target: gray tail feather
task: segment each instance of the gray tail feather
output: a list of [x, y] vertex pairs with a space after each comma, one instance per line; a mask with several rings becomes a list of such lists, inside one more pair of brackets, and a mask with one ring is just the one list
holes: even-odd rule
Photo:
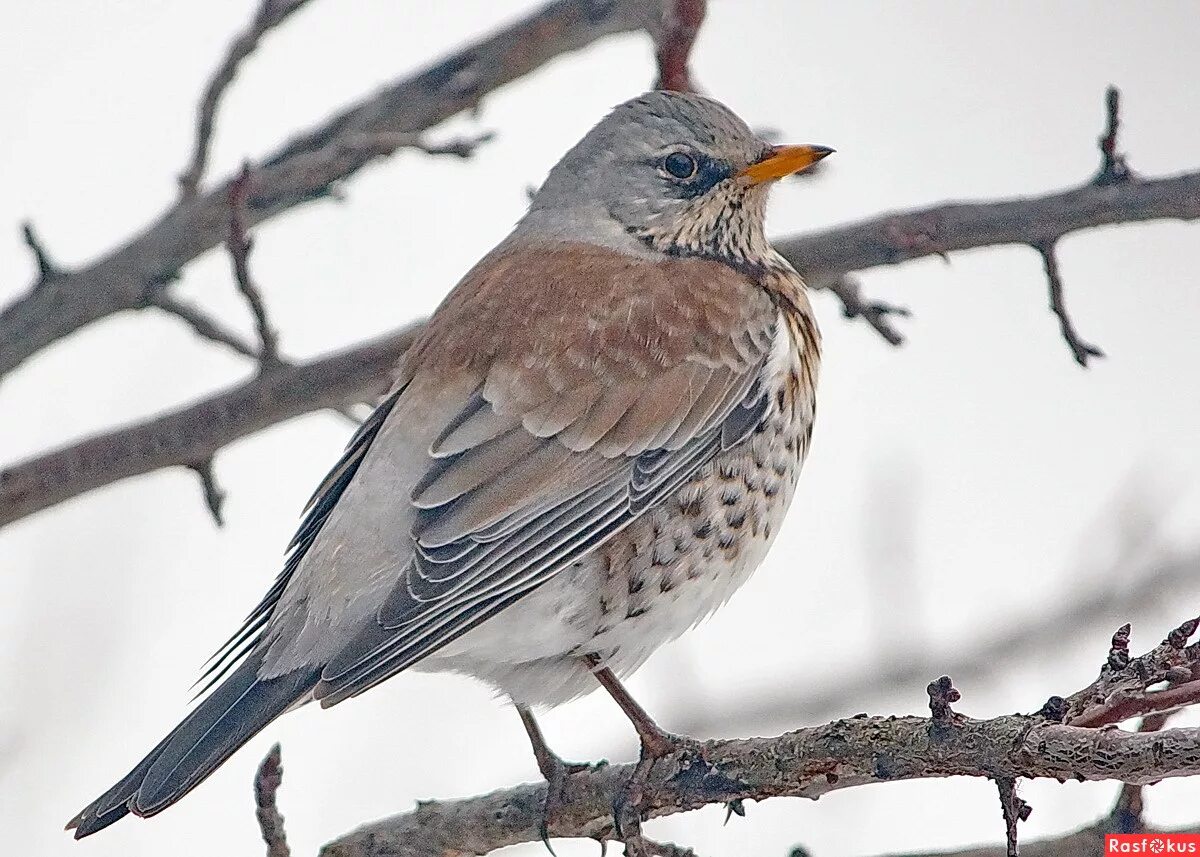
[[143, 817], [154, 815], [176, 802], [202, 781], [263, 728], [311, 690], [320, 676], [320, 669], [302, 670], [264, 681], [257, 676], [261, 658], [252, 656], [237, 668], [125, 777], [77, 815], [68, 825], [78, 839], [104, 829], [130, 812]]

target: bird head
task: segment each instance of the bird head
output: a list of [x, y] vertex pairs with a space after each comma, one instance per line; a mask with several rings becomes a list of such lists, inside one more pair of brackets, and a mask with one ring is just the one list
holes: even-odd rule
[[737, 263], [759, 263], [771, 255], [763, 229], [768, 188], [778, 179], [806, 169], [834, 151], [821, 145], [773, 146], [760, 139], [741, 119], [718, 101], [691, 94], [655, 90], [619, 105], [561, 159], [531, 202], [531, 213], [542, 223], [555, 216], [563, 224], [575, 224], [595, 237], [597, 225], [613, 226], [658, 252], [709, 257]]

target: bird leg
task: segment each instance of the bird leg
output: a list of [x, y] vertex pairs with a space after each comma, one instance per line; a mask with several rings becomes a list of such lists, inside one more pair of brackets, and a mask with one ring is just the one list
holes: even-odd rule
[[566, 787], [567, 779], [570, 775], [591, 769], [594, 766], [584, 763], [565, 762], [550, 749], [540, 728], [530, 708], [521, 704], [514, 703], [530, 741], [532, 749], [540, 771], [547, 783], [547, 793], [539, 826], [539, 834], [543, 843], [551, 854], [555, 853], [550, 845], [549, 838], [549, 820], [566, 802]]
[[688, 739], [667, 732], [657, 725], [645, 710], [628, 692], [609, 668], [603, 666], [600, 657], [590, 653], [585, 659], [596, 678], [630, 720], [639, 736], [641, 747], [639, 760], [630, 778], [613, 804], [615, 834], [625, 842], [627, 854], [636, 855], [643, 853], [640, 825], [643, 815], [645, 791], [654, 762], [675, 753]]

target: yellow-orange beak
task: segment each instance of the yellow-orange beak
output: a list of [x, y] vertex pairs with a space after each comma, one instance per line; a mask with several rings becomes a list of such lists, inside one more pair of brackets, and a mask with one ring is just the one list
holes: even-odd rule
[[803, 171], [834, 152], [832, 148], [816, 145], [792, 145], [790, 146], [776, 146], [769, 149], [763, 158], [742, 170], [738, 175], [747, 177], [754, 184], [779, 179]]

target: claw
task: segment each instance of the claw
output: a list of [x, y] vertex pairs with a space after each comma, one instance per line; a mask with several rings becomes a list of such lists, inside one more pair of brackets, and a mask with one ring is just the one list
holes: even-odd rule
[[618, 838], [626, 842], [626, 854], [635, 855], [644, 853], [641, 825], [644, 815], [643, 803], [649, 774], [656, 761], [674, 754], [688, 739], [673, 735], [661, 730], [643, 732], [639, 760], [630, 777], [615, 799], [613, 805], [614, 830]]

